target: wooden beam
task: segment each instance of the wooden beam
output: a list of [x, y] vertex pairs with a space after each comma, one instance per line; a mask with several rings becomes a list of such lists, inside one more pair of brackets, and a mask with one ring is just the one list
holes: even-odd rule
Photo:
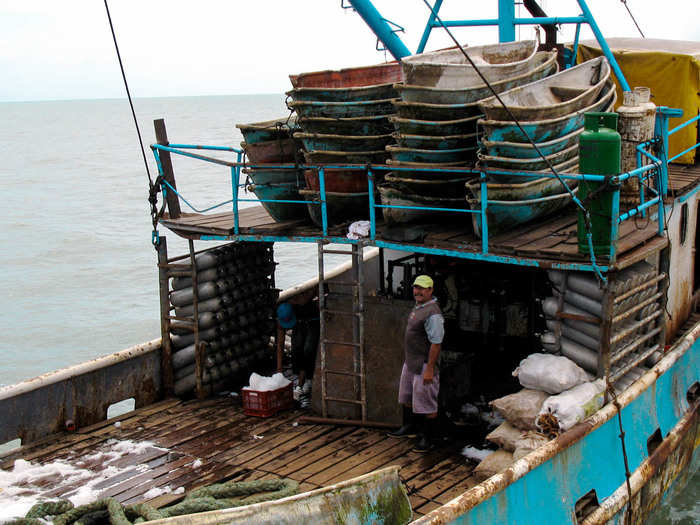
[[[172, 164], [170, 152], [159, 151], [159, 155], [163, 172], [164, 178], [172, 188], [176, 188], [176, 184]], [[166, 200], [170, 219], [175, 219], [179, 217], [181, 213], [179, 202], [177, 195], [170, 191], [166, 191]], [[160, 145], [168, 146], [169, 144], [164, 119], [158, 119], [154, 121], [154, 126], [157, 142]]]

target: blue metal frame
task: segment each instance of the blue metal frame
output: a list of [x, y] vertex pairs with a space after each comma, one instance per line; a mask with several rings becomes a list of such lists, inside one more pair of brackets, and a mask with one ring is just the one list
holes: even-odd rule
[[[327, 169], [366, 170], [368, 179], [370, 226], [369, 238], [362, 241], [369, 244], [398, 250], [526, 266], [544, 266], [569, 270], [592, 271], [602, 277], [609, 267], [597, 263], [592, 247], [592, 236], [588, 232], [590, 263], [545, 263], [532, 259], [497, 255], [489, 252], [489, 232], [487, 212], [489, 206], [487, 178], [491, 174], [504, 174], [517, 177], [539, 177], [556, 178], [555, 174], [491, 170], [423, 168], [411, 168], [382, 165], [361, 166], [357, 165], [274, 165], [278, 168], [293, 168], [317, 170], [319, 175], [319, 200], [314, 202], [321, 206], [322, 228], [319, 236], [272, 236], [252, 233], [240, 234], [238, 202], [272, 202], [301, 205], [310, 204], [305, 200], [240, 199], [239, 188], [246, 185], [240, 183], [240, 169], [242, 165], [242, 151], [235, 148], [180, 144], [151, 145], [161, 176], [163, 171], [158, 152], [164, 151], [229, 167], [232, 180], [232, 199], [201, 210], [196, 209], [178, 192], [164, 180], [161, 188], [163, 192], [172, 191], [190, 207], [200, 213], [232, 202], [234, 218], [233, 234], [225, 236], [201, 236], [205, 240], [237, 240], [275, 242], [316, 242], [322, 239], [333, 243], [352, 244], [359, 242], [340, 237], [329, 237], [325, 174]], [[426, 211], [480, 214], [481, 228], [481, 251], [469, 252], [458, 249], [441, 249], [415, 245], [399, 244], [376, 238], [376, 209], [405, 209], [420, 208]], [[451, 209], [432, 207], [387, 205], [375, 202], [375, 173], [382, 171], [407, 171], [427, 171], [478, 175], [480, 180], [480, 209]], [[611, 183], [617, 187], [624, 181], [631, 178], [638, 178], [640, 188], [640, 205], [620, 215], [619, 198], [619, 189], [613, 193], [610, 249], [608, 255], [608, 264], [615, 263], [619, 224], [638, 215], [646, 216], [647, 210], [657, 206], [658, 233], [662, 234], [665, 228], [664, 199], [668, 186], [668, 161], [667, 145], [669, 135], [700, 119], [696, 117], [668, 132], [668, 119], [683, 114], [680, 110], [661, 107], [658, 111], [655, 139], [639, 145], [637, 149], [637, 168], [612, 178]], [[192, 153], [192, 149], [221, 151], [236, 153], [237, 161], [233, 162]], [[606, 182], [606, 176], [594, 174], [560, 174], [561, 179]], [[654, 174], [654, 187], [649, 189], [652, 198], [647, 199], [644, 182], [649, 180]], [[651, 159], [651, 164], [641, 165], [644, 158]], [[581, 202], [574, 196], [574, 203], [583, 208]], [[250, 168], [259, 167], [252, 164], [245, 164]]]

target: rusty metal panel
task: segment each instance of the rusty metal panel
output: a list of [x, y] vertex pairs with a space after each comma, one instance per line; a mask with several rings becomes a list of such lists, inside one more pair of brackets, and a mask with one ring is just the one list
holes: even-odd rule
[[0, 390], [0, 444], [19, 438], [24, 445], [51, 434], [65, 430], [67, 420], [72, 420], [78, 428], [106, 420], [108, 406], [125, 399], [134, 398], [136, 409], [161, 399], [160, 339], [148, 342], [108, 356], [44, 375]]
[[[413, 305], [411, 301], [406, 301], [374, 296], [365, 296], [365, 333], [367, 408], [368, 420], [373, 421], [400, 424], [401, 412], [397, 399], [398, 395], [398, 385], [403, 359], [403, 340], [406, 320]], [[339, 344], [327, 344], [327, 369], [332, 370], [342, 370], [351, 371], [353, 347]], [[348, 316], [338, 315], [329, 315], [327, 323], [327, 339], [333, 341], [348, 342], [352, 341], [352, 325]], [[351, 376], [345, 376], [328, 374], [328, 393], [329, 397], [352, 398], [360, 398], [355, 392], [355, 379]], [[360, 407], [344, 403], [328, 402], [328, 417], [348, 419], [360, 419]], [[352, 309], [352, 296], [348, 294], [330, 293], [327, 299], [327, 309], [344, 311]], [[320, 359], [316, 360], [312, 406], [315, 413], [320, 413]]]

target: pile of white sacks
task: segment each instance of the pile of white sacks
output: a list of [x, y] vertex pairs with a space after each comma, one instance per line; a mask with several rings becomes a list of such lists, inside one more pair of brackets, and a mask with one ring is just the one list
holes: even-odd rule
[[283, 374], [278, 372], [269, 377], [267, 376], [262, 376], [256, 373], [252, 373], [250, 377], [248, 386], [242, 388], [244, 390], [251, 390], [260, 392], [263, 391], [273, 391], [285, 387], [290, 384], [290, 381], [283, 376]]
[[513, 373], [524, 388], [519, 392], [494, 400], [490, 404], [506, 421], [486, 436], [487, 440], [499, 446], [498, 450], [487, 456], [472, 472], [476, 480], [482, 481], [502, 470], [547, 442], [558, 433], [566, 431], [599, 409], [603, 404], [605, 385], [602, 380], [592, 380], [588, 373], [567, 357], [541, 353], [535, 353], [524, 359]]

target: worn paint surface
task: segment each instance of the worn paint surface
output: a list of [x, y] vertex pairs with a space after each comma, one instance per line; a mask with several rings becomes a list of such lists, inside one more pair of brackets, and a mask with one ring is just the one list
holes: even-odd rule
[[[539, 465], [540, 455], [537, 451], [517, 462], [502, 474], [495, 476], [416, 522], [421, 524], [438, 523], [482, 524], [487, 523], [529, 524], [534, 523], [558, 525], [574, 522], [574, 508], [576, 501], [592, 489], [596, 490], [599, 501], [603, 501], [626, 484], [617, 418], [614, 410], [604, 408], [590, 420], [578, 425], [554, 441], [551, 446], [565, 448]], [[623, 406], [622, 419], [630, 471], [639, 468], [648, 456], [647, 440], [658, 428], [663, 436], [667, 435], [690, 408], [685, 394], [692, 384], [700, 379], [700, 343], [696, 340], [664, 373]], [[686, 476], [698, 467], [697, 417], [694, 425], [679, 438], [685, 445], [670, 453], [669, 467], [660, 469], [664, 487], [670, 487], [685, 465], [689, 465]], [[603, 415], [607, 418], [600, 426], [594, 426]], [[694, 339], [700, 328], [692, 332]], [[528, 464], [532, 464], [532, 470], [528, 472]]]

